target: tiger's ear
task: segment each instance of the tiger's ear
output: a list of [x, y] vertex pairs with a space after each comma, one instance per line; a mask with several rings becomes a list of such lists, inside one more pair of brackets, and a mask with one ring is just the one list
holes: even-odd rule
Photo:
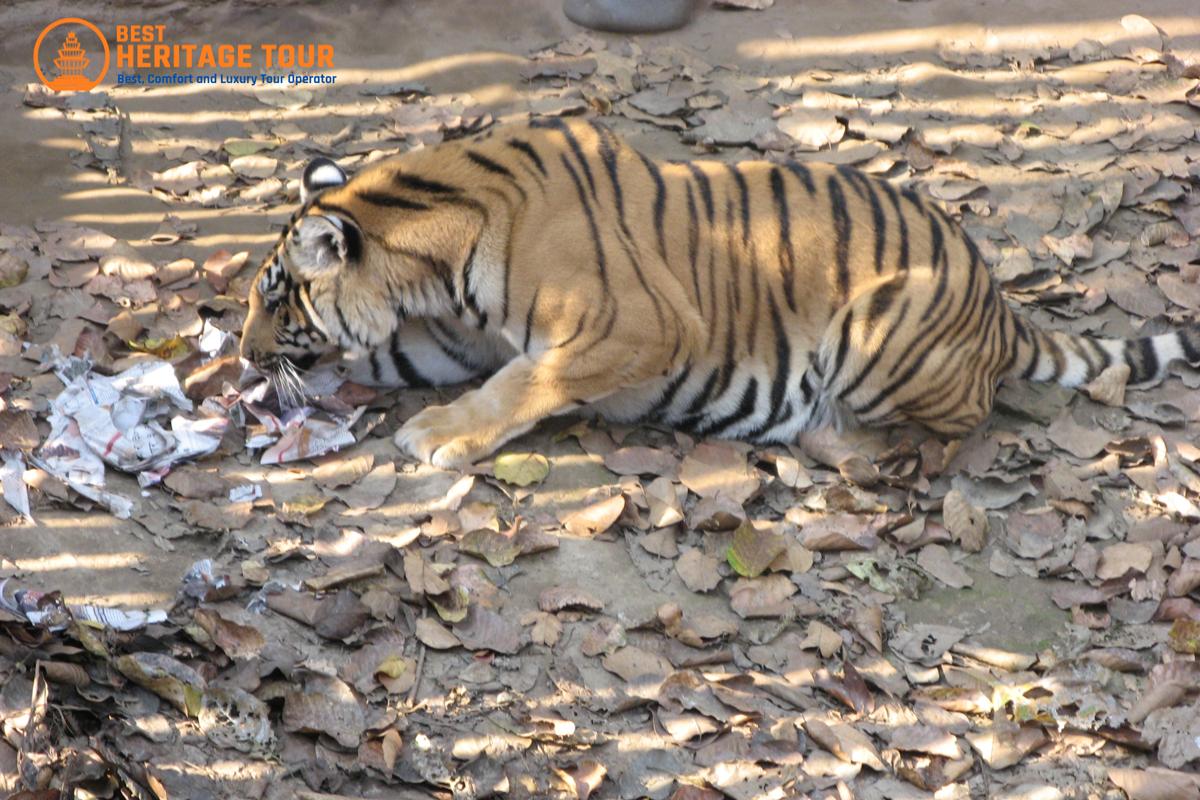
[[347, 174], [333, 161], [327, 158], [320, 157], [311, 161], [306, 167], [302, 175], [300, 197], [302, 203], [306, 203], [317, 193], [329, 187], [344, 185], [348, 179]]
[[331, 273], [346, 263], [349, 257], [356, 257], [353, 252], [357, 234], [352, 225], [339, 217], [316, 214], [306, 214], [297, 222], [292, 242], [289, 248], [292, 263], [303, 279], [310, 280]]

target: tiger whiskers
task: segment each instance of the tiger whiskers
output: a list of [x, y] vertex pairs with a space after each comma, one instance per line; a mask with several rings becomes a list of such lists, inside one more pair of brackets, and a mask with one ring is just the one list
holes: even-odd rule
[[278, 397], [283, 410], [302, 408], [307, 395], [307, 389], [298, 369], [290, 358], [284, 356], [279, 358], [271, 365], [270, 374], [270, 379]]

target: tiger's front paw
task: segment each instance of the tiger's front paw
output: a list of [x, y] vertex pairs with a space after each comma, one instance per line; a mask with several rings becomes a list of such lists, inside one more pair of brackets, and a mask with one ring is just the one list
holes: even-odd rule
[[482, 441], [472, 426], [472, 421], [460, 410], [451, 405], [426, 408], [408, 420], [395, 435], [394, 442], [399, 449], [417, 459], [445, 469], [462, 468], [489, 454], [492, 448], [489, 443]]

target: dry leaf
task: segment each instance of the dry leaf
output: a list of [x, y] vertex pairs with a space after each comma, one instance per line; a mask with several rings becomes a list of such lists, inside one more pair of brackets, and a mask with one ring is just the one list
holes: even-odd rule
[[946, 548], [936, 544], [930, 544], [923, 547], [918, 556], [918, 565], [939, 581], [952, 588], [959, 589], [971, 586], [975, 583], [966, 570], [953, 560]]
[[415, 634], [422, 643], [435, 650], [446, 650], [461, 646], [459, 639], [450, 631], [431, 617], [423, 617], [417, 620]]
[[374, 465], [374, 454], [367, 453], [350, 456], [335, 453], [318, 459], [318, 465], [311, 474], [319, 486], [326, 489], [332, 489], [352, 484], [359, 480], [369, 473]]
[[1149, 767], [1144, 769], [1122, 768], [1109, 768], [1108, 773], [1109, 779], [1124, 792], [1129, 800], [1200, 800], [1200, 777], [1194, 773], [1172, 770], [1159, 767]]
[[603, 781], [608, 770], [599, 762], [594, 760], [584, 760], [567, 770], [555, 769], [556, 773], [577, 800], [587, 800]]
[[563, 514], [559, 518], [566, 530], [577, 536], [592, 536], [603, 533], [613, 525], [625, 510], [626, 502], [623, 494], [618, 494], [606, 499], [598, 501], [578, 510]]
[[1100, 559], [1096, 572], [1097, 577], [1103, 580], [1119, 578], [1130, 572], [1143, 574], [1149, 569], [1153, 554], [1151, 547], [1143, 543], [1116, 543], [1101, 550]]
[[990, 727], [983, 730], [969, 732], [965, 735], [972, 746], [992, 769], [1003, 769], [1016, 764], [1027, 755], [1050, 740], [1040, 725], [1020, 725], [1006, 721], [994, 721]]
[[968, 552], [978, 552], [982, 550], [986, 540], [988, 524], [986, 513], [972, 505], [958, 489], [952, 489], [945, 497], [943, 503], [943, 517], [947, 529], [955, 540]]
[[215, 644], [231, 659], [250, 659], [258, 657], [266, 643], [263, 634], [256, 628], [239, 624], [223, 618], [213, 610], [198, 607], [194, 612], [193, 619], [212, 639]]
[[746, 521], [734, 532], [733, 541], [726, 553], [727, 562], [740, 576], [754, 578], [762, 574], [787, 547], [785, 538], [774, 530], [770, 523], [758, 525], [751, 521]]
[[465, 648], [473, 650], [488, 650], [499, 653], [511, 655], [519, 651], [524, 643], [520, 626], [508, 617], [476, 604], [471, 607], [466, 619], [463, 623], [455, 625], [454, 633]]
[[697, 549], [691, 549], [684, 552], [676, 562], [676, 570], [688, 589], [694, 592], [708, 592], [715, 588], [721, 581], [721, 577], [718, 571], [718, 561]]
[[311, 673], [304, 679], [303, 684], [286, 693], [282, 718], [283, 729], [287, 731], [330, 735], [343, 747], [356, 749], [366, 728], [366, 714], [362, 703], [350, 686], [338, 678]]
[[773, 574], [756, 578], [742, 578], [736, 581], [730, 589], [730, 603], [733, 610], [742, 618], [775, 617], [787, 614], [792, 605], [787, 599], [797, 592], [797, 587], [788, 577], [778, 574]]
[[664, 678], [675, 670], [668, 660], [661, 655], [640, 647], [625, 646], [602, 658], [602, 663], [605, 668], [627, 681], [632, 681], [645, 676], [651, 676], [655, 678]]
[[1080, 388], [1092, 399], [1103, 404], [1116, 407], [1124, 406], [1126, 386], [1131, 370], [1128, 364], [1120, 364], [1107, 367], [1094, 379]]
[[885, 769], [877, 750], [867, 735], [847, 723], [828, 723], [813, 719], [804, 723], [804, 729], [815, 742], [838, 758], [846, 762], [860, 764], [881, 772]]
[[493, 466], [493, 474], [499, 479], [515, 486], [524, 487], [539, 483], [545, 479], [549, 473], [550, 468], [548, 460], [542, 455], [535, 453], [503, 453], [496, 457]]
[[668, 477], [658, 477], [643, 488], [649, 508], [649, 522], [653, 527], [660, 528], [671, 526], [683, 521], [684, 517], [682, 506], [684, 497], [679, 496], [685, 491], [679, 488]]
[[459, 548], [461, 552], [483, 558], [493, 567], [502, 567], [513, 563], [522, 552], [522, 545], [518, 538], [507, 534], [489, 529], [478, 529], [468, 533], [461, 539]]
[[820, 621], [814, 620], [809, 623], [806, 637], [798, 646], [805, 649], [814, 648], [818, 649], [824, 659], [829, 659], [844, 647], [842, 637], [835, 631]]
[[603, 456], [606, 468], [619, 475], [650, 475], [663, 476], [674, 479], [678, 475], [679, 463], [675, 455], [665, 450], [640, 446], [620, 448]]
[[543, 612], [556, 612], [568, 609], [585, 610], [598, 613], [604, 609], [604, 603], [583, 590], [567, 586], [555, 586], [546, 589], [539, 595], [538, 606]]
[[554, 614], [541, 611], [536, 611], [521, 618], [521, 625], [531, 625], [530, 636], [533, 643], [552, 647], [559, 639], [562, 633], [562, 624]]
[[685, 486], [702, 498], [722, 496], [739, 505], [743, 504], [759, 489], [759, 478], [748, 464], [744, 453], [728, 444], [702, 443], [683, 459], [680, 469], [680, 479]]

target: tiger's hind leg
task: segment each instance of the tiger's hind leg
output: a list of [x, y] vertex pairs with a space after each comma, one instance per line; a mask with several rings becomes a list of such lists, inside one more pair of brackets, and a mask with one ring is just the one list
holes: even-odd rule
[[901, 273], [860, 294], [839, 311], [826, 330], [819, 356], [824, 367], [826, 391], [864, 426], [886, 426], [917, 422], [943, 436], [962, 436], [978, 426], [990, 413], [998, 378], [1006, 367], [1013, 333], [1009, 328], [1009, 315], [1003, 313], [1003, 302], [980, 265], [967, 267], [979, 273], [973, 280], [970, 273], [949, 280], [945, 263], [938, 270], [916, 269]]

